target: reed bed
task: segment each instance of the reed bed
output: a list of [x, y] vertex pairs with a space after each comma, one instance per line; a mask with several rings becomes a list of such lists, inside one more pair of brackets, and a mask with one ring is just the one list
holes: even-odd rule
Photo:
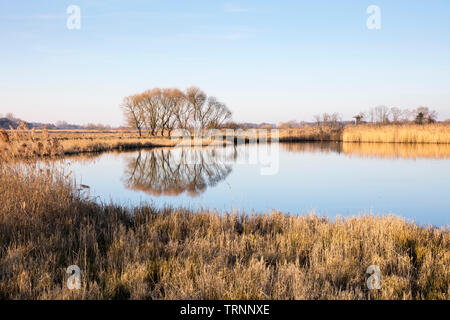
[[342, 136], [342, 141], [347, 142], [365, 142], [380, 143], [380, 142], [389, 143], [450, 143], [450, 124], [438, 123], [440, 124], [434, 124], [420, 125], [410, 124], [400, 125], [396, 124], [388, 125], [369, 125], [345, 126]]
[[279, 142], [303, 142], [326, 141], [341, 141], [342, 128], [339, 126], [333, 126], [323, 125], [319, 126], [315, 125], [307, 125], [302, 127], [289, 129], [279, 129]]
[[[36, 156], [40, 157], [121, 150], [127, 150], [143, 148], [164, 147], [172, 147], [180, 144], [180, 140], [175, 139], [165, 136], [157, 136], [153, 137], [146, 134], [141, 137], [135, 131], [91, 131], [87, 130], [67, 131], [28, 130], [24, 123], [15, 130], [13, 129], [7, 131], [3, 129], [0, 132], [0, 157], [8, 157], [12, 155], [17, 158], [28, 158]], [[280, 129], [278, 133], [280, 142], [359, 142], [416, 143], [450, 144], [450, 125], [446, 124], [410, 125], [363, 125], [343, 127], [339, 126], [323, 125], [317, 126], [307, 125], [299, 128], [287, 129]], [[262, 131], [254, 130], [235, 132], [237, 136], [232, 138], [224, 136], [226, 131], [222, 129], [223, 139], [211, 139], [205, 138], [200, 141], [191, 140], [188, 144], [205, 146], [219, 144], [230, 144], [237, 143], [240, 138], [247, 142], [258, 142]], [[270, 142], [272, 132], [268, 130], [267, 137]]]
[[111, 151], [119, 151], [139, 149], [144, 148], [167, 147], [192, 145], [199, 146], [214, 146], [219, 142], [212, 139], [202, 139], [199, 141], [193, 140], [187, 141], [165, 136], [147, 136], [139, 137], [137, 133], [132, 132], [70, 131], [56, 131], [50, 132], [46, 130], [30, 130], [23, 124], [16, 129], [11, 128], [8, 133], [5, 129], [0, 130], [0, 160], [11, 157], [23, 159], [36, 157], [49, 157]]
[[21, 123], [15, 131], [12, 127], [10, 135], [6, 130], [2, 129], [0, 131], [0, 161], [13, 157], [16, 158], [28, 158], [62, 155], [63, 151], [58, 139], [50, 137], [47, 130], [43, 130], [39, 135], [33, 130], [28, 129], [25, 123]]
[[144, 148], [148, 148], [172, 146], [176, 145], [176, 141], [165, 138], [157, 138], [100, 138], [76, 140], [74, 139], [64, 140], [60, 142], [65, 154], [66, 155], [97, 152], [101, 152], [119, 150], [126, 150]]
[[[369, 215], [331, 221], [314, 215], [291, 216], [276, 212], [263, 215], [250, 215], [233, 213], [193, 212], [182, 209], [157, 210], [149, 205], [128, 209], [115, 205], [101, 205], [89, 200], [60, 168], [31, 162], [19, 165], [15, 163], [0, 162], [0, 295], [0, 299], [450, 299], [450, 285], [449, 265], [450, 259], [450, 234], [448, 228], [421, 227], [393, 216], [378, 217]], [[67, 277], [66, 270], [69, 265], [79, 265], [82, 275], [82, 289], [71, 291], [66, 286]], [[369, 291], [366, 286], [368, 265], [378, 265], [381, 270], [381, 290]]]

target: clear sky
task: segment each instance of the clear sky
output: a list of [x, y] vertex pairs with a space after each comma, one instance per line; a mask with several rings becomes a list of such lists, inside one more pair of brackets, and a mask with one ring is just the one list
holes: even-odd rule
[[[124, 96], [154, 87], [180, 87], [197, 86], [226, 103], [232, 110], [236, 121], [275, 122], [293, 119], [311, 121], [314, 114], [321, 112], [340, 112], [348, 120], [357, 112], [379, 105], [413, 108], [423, 105], [438, 110], [440, 119], [450, 118], [450, 0], [411, 1], [407, 0], [343, 0], [285, 1], [145, 0], [38, 0], [0, 0], [0, 113], [13, 112], [16, 116], [31, 121], [53, 122], [60, 120], [81, 124], [91, 122], [118, 125], [122, 124], [122, 114], [119, 107]], [[369, 30], [366, 25], [368, 5], [377, 5], [381, 10], [381, 30]], [[69, 30], [66, 25], [68, 5], [78, 5], [81, 10], [81, 29]]]

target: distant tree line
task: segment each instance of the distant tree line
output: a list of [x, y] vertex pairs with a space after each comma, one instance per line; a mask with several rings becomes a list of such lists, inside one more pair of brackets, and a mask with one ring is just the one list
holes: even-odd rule
[[408, 123], [413, 122], [417, 124], [434, 123], [437, 121], [437, 112], [428, 108], [422, 106], [416, 109], [412, 110], [406, 109], [402, 109], [395, 107], [390, 108], [386, 106], [378, 106], [368, 110], [367, 112], [361, 112], [352, 118], [355, 118], [356, 124], [369, 122], [372, 123], [381, 123], [385, 124], [390, 123]]
[[16, 129], [22, 122], [25, 123], [28, 128], [44, 128], [52, 130], [58, 129], [63, 130], [78, 130], [82, 129], [91, 130], [112, 130], [113, 128], [109, 125], [97, 124], [89, 123], [85, 125], [70, 124], [65, 121], [58, 121], [54, 124], [50, 123], [28, 122], [21, 119], [17, 117], [12, 113], [8, 113], [4, 115], [0, 114], [0, 128], [7, 129], [11, 128]]
[[322, 124], [330, 126], [340, 126], [342, 122], [342, 115], [336, 112], [331, 114], [327, 113], [319, 114], [314, 115], [314, 120], [317, 125], [321, 125]]
[[204, 129], [217, 128], [222, 127], [225, 122], [231, 119], [232, 114], [225, 104], [220, 102], [214, 97], [208, 97], [203, 91], [196, 87], [190, 87], [184, 91], [174, 88], [168, 88], [164, 89], [156, 88], [145, 91], [139, 94], [135, 94], [124, 98], [122, 106], [124, 113], [127, 125], [138, 131], [141, 137], [144, 131], [154, 136], [158, 134], [165, 135], [166, 133], [170, 136], [174, 129], [184, 129], [191, 130], [196, 127]]

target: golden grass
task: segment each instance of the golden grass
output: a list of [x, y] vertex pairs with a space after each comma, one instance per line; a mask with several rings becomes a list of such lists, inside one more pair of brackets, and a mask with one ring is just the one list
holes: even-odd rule
[[[165, 136], [152, 137], [147, 134], [141, 137], [134, 131], [113, 130], [107, 131], [85, 130], [28, 130], [24, 124], [16, 130], [12, 129], [8, 131], [0, 130], [0, 156], [4, 158], [12, 155], [17, 158], [24, 158], [38, 156], [42, 157], [47, 156], [62, 155], [119, 150], [159, 147], [171, 147], [175, 145], [179, 145], [179, 141]], [[362, 142], [417, 143], [437, 143], [441, 144], [450, 143], [450, 124], [431, 124], [429, 125], [368, 125], [348, 126], [344, 127], [323, 125], [308, 125], [298, 128], [279, 130], [279, 142], [331, 141]], [[260, 130], [245, 131], [240, 137], [256, 141], [257, 137], [261, 134]], [[199, 142], [193, 140], [189, 143], [206, 146], [222, 142], [212, 139], [204, 139]], [[229, 145], [234, 142], [227, 137], [224, 143]], [[249, 132], [251, 136], [243, 136]], [[268, 140], [271, 133], [269, 129]], [[221, 131], [225, 134], [225, 130]]]
[[127, 138], [113, 137], [111, 138], [103, 138], [81, 139], [78, 140], [74, 139], [62, 140], [61, 144], [66, 155], [75, 154], [95, 152], [100, 152], [118, 150], [123, 150], [143, 148], [147, 148], [171, 146], [175, 145], [177, 141], [162, 137], [140, 138]]
[[347, 126], [345, 128], [342, 135], [342, 140], [345, 142], [368, 142], [403, 143], [450, 143], [450, 125], [441, 123], [439, 124], [415, 125], [416, 124], [398, 125], [369, 125]]
[[[138, 207], [131, 210], [115, 205], [98, 205], [82, 196], [63, 173], [49, 166], [40, 167], [32, 162], [20, 166], [10, 163], [0, 163], [0, 299], [264, 299], [450, 299], [450, 285], [450, 234], [448, 228], [424, 228], [392, 216], [379, 217], [365, 216], [332, 221], [314, 216], [290, 216], [279, 213], [263, 215], [219, 214], [207, 212], [192, 212], [181, 209], [157, 210], [151, 207]], [[82, 270], [82, 290], [70, 292], [65, 284], [67, 280], [66, 267], [77, 264]], [[382, 273], [381, 290], [369, 292], [366, 287], [366, 270], [369, 265], [378, 265]]]
[[323, 125], [319, 126], [315, 125], [307, 125], [302, 127], [290, 129], [279, 129], [279, 138], [280, 142], [291, 142], [314, 141], [340, 141], [342, 129], [339, 127]]
[[148, 136], [139, 137], [137, 133], [132, 131], [68, 131], [60, 130], [56, 131], [38, 130], [29, 130], [24, 127], [20, 127], [16, 130], [12, 129], [8, 132], [5, 130], [0, 130], [0, 159], [5, 159], [13, 157], [18, 158], [26, 158], [56, 156], [109, 151], [161, 147], [172, 147], [176, 145], [182, 146], [187, 144], [192, 145], [213, 146], [218, 142], [213, 139], [207, 139], [186, 141], [174, 139], [166, 136]]

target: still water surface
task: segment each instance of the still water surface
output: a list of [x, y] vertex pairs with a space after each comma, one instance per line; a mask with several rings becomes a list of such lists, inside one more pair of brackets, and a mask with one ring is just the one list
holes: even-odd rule
[[[430, 224], [441, 226], [450, 224], [450, 145], [353, 144], [329, 143], [303, 143], [299, 144], [278, 144], [270, 147], [259, 145], [249, 145], [216, 149], [210, 148], [185, 148], [145, 150], [68, 158], [67, 163], [78, 183], [90, 186], [89, 194], [99, 201], [133, 205], [147, 203], [160, 207], [168, 205], [176, 207], [182, 206], [194, 209], [202, 208], [221, 211], [269, 212], [273, 209], [292, 214], [302, 214], [314, 211], [319, 215], [333, 217], [337, 215], [350, 216], [362, 213], [386, 214], [390, 213], [401, 216], [421, 224]], [[262, 174], [263, 168], [269, 168], [269, 174]]]

